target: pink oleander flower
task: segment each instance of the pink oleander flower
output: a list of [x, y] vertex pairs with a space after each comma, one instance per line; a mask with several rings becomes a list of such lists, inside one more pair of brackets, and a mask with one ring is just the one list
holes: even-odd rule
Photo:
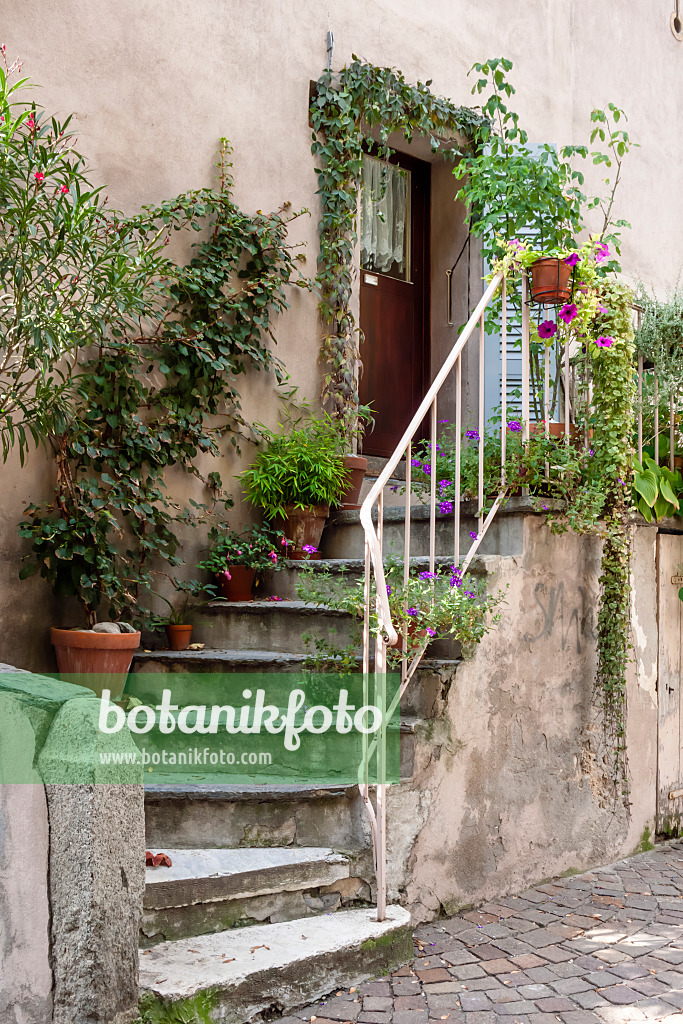
[[35, 173], [34, 177], [37, 183], [39, 184], [43, 182], [45, 178], [45, 174], [39, 171]]
[[36, 127], [36, 123], [34, 119], [32, 113], [27, 120], [26, 123], [27, 127], [31, 130], [34, 130]]
[[614, 339], [609, 336], [600, 336], [595, 340], [595, 344], [601, 347], [610, 347], [613, 343]]
[[538, 333], [541, 338], [549, 338], [554, 336], [557, 332], [557, 324], [550, 320], [545, 320], [539, 324]]
[[67, 194], [69, 191], [69, 187], [66, 185], [62, 185], [59, 191], [63, 194]]

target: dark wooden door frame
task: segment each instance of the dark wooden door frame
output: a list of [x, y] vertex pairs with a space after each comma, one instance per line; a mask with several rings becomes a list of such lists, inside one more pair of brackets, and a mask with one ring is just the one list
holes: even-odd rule
[[[431, 171], [429, 163], [400, 152], [393, 152], [388, 161], [411, 171], [411, 271], [412, 287], [419, 288], [418, 310], [421, 329], [421, 350], [417, 365], [418, 378], [415, 383], [414, 407], [402, 410], [403, 428], [398, 432], [391, 450], [375, 451], [372, 433], [366, 434], [363, 450], [369, 454], [389, 455], [398, 441], [425, 392], [431, 377], [430, 352], [430, 296], [431, 284], [430, 261]], [[372, 401], [372, 396], [366, 389], [372, 382], [360, 378], [359, 387], [363, 402]], [[364, 289], [362, 268], [360, 274], [360, 298], [362, 319], [362, 298]], [[420, 266], [414, 261], [421, 252]], [[361, 362], [363, 359], [363, 349], [361, 345]], [[374, 156], [373, 150], [367, 150]]]

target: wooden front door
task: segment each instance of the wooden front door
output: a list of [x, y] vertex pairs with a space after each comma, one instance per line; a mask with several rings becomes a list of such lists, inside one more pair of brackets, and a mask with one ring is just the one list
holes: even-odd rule
[[372, 404], [375, 428], [365, 435], [363, 454], [390, 456], [424, 395], [429, 376], [429, 256], [430, 166], [424, 162], [396, 153], [388, 164], [370, 156], [364, 156], [361, 216], [360, 325], [364, 334], [361, 356], [363, 366], [359, 387], [361, 404]]
[[683, 643], [683, 603], [678, 596], [679, 584], [672, 581], [672, 572], [681, 571], [675, 567], [683, 566], [683, 536], [659, 533], [657, 537], [658, 592], [658, 752], [657, 832], [681, 834], [683, 823], [683, 702], [681, 698], [681, 685], [683, 681], [682, 647]]

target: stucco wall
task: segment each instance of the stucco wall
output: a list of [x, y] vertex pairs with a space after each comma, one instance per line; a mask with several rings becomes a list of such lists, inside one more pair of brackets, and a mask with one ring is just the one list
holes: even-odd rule
[[[682, 260], [674, 188], [683, 145], [677, 126], [683, 94], [683, 49], [669, 30], [670, 0], [604, 0], [599, 5], [590, 0], [532, 0], [512, 6], [504, 0], [475, 4], [462, 0], [433, 0], [419, 5], [403, 0], [368, 5], [361, 0], [240, 2], [229, 4], [222, 0], [121, 0], [115, 6], [103, 0], [26, 0], [21, 4], [0, 0], [0, 22], [10, 58], [19, 53], [26, 73], [43, 87], [38, 97], [52, 111], [75, 114], [79, 148], [89, 155], [96, 180], [106, 183], [111, 205], [128, 211], [212, 181], [218, 136], [227, 134], [234, 146], [235, 197], [248, 210], [275, 208], [285, 199], [312, 212], [292, 226], [291, 239], [306, 242], [310, 274], [316, 262], [318, 205], [307, 112], [309, 82], [325, 68], [325, 32], [334, 30], [333, 68], [339, 68], [355, 54], [374, 64], [399, 66], [409, 80], [433, 78], [433, 90], [463, 104], [473, 102], [467, 70], [475, 60], [502, 53], [514, 60], [515, 105], [533, 141], [586, 142], [590, 109], [611, 100], [628, 110], [632, 135], [642, 146], [629, 155], [615, 212], [634, 224], [623, 249], [626, 274], [643, 278], [661, 291], [674, 280]], [[27, 500], [40, 500], [52, 473], [39, 450], [23, 470], [15, 459], [0, 468], [0, 616], [5, 627], [0, 638], [0, 657], [31, 668], [52, 668], [44, 638], [48, 623], [79, 624], [78, 615], [56, 610], [40, 581], [19, 584], [16, 579], [21, 551], [13, 532]], [[301, 394], [316, 399], [319, 387], [319, 324], [312, 295], [293, 288], [292, 308], [277, 326], [278, 350]], [[245, 415], [274, 423], [278, 414], [272, 379], [256, 376], [245, 386]], [[445, 268], [432, 264], [436, 350], [444, 343], [441, 306]], [[184, 480], [177, 487], [178, 500], [207, 498], [199, 482]], [[221, 474], [227, 481], [242, 463], [227, 453]], [[442, 235], [433, 249], [450, 264], [452, 247]], [[248, 519], [235, 484], [235, 522]], [[201, 538], [194, 534], [184, 552], [191, 561]], [[461, 212], [454, 211], [453, 237], [461, 231]], [[439, 228], [446, 237], [451, 228], [445, 220]]]
[[[512, 558], [487, 557], [491, 590], [508, 588], [500, 622], [479, 645], [473, 659], [459, 665], [437, 718], [425, 723], [417, 744], [412, 784], [389, 790], [389, 886], [411, 909], [417, 921], [523, 889], [544, 879], [602, 864], [635, 850], [643, 838], [654, 834], [657, 733], [657, 706], [651, 656], [656, 650], [656, 584], [653, 529], [639, 529], [634, 536], [634, 603], [637, 637], [628, 683], [628, 729], [630, 817], [608, 777], [610, 751], [601, 743], [600, 714], [591, 701], [596, 664], [595, 636], [601, 543], [596, 537], [553, 536], [539, 517], [525, 517], [525, 554]], [[642, 629], [654, 638], [644, 646]]]
[[52, 1020], [52, 975], [49, 959], [48, 843], [48, 817], [44, 785], [38, 783], [22, 785], [0, 785], [0, 1024], [23, 1024], [27, 1022], [46, 1022]]

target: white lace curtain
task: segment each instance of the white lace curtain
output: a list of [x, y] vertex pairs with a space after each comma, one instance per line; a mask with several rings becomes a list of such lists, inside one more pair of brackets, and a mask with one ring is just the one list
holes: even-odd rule
[[404, 272], [404, 256], [407, 204], [407, 176], [405, 171], [396, 165], [384, 163], [374, 157], [364, 155], [362, 169], [361, 210], [361, 257], [363, 267], [387, 273], [392, 267], [400, 273]]

